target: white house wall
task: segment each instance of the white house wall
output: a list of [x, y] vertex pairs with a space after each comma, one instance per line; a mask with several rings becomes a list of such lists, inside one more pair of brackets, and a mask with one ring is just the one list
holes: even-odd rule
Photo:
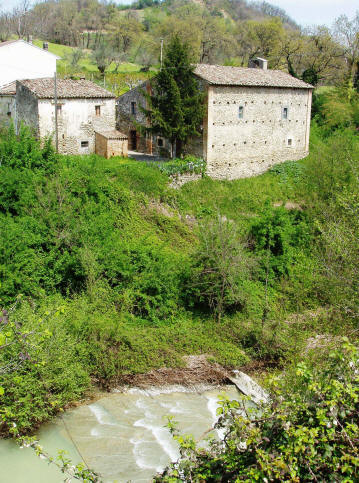
[[16, 80], [41, 78], [46, 77], [53, 77], [56, 70], [56, 61], [57, 57], [47, 51], [43, 50], [24, 41], [19, 41], [7, 44], [0, 47], [0, 87]]
[[[62, 110], [58, 112], [58, 140], [59, 152], [66, 154], [87, 154], [95, 152], [95, 130], [104, 130], [115, 129], [115, 99], [102, 99], [59, 99], [58, 103]], [[41, 138], [52, 136], [55, 143], [55, 108], [53, 99], [41, 99], [38, 101], [39, 115], [39, 133]], [[96, 116], [96, 106], [100, 106], [100, 116]], [[88, 142], [88, 146], [80, 147], [83, 142]]]
[[[205, 132], [207, 142], [204, 157], [206, 158], [208, 175], [217, 178], [233, 179], [243, 177], [248, 177], [263, 172], [273, 165], [288, 160], [297, 160], [307, 156], [309, 149], [309, 137], [311, 102], [311, 90], [307, 89], [222, 86], [208, 86], [208, 123]], [[288, 108], [288, 119], [283, 119], [282, 111], [284, 107]], [[243, 119], [239, 118], [239, 109], [243, 106]]]

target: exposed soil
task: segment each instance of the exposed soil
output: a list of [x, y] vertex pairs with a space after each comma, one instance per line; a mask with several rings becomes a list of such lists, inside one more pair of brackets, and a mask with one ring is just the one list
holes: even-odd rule
[[151, 371], [145, 374], [133, 374], [123, 375], [119, 383], [122, 385], [128, 385], [142, 388], [146, 388], [152, 386], [165, 386], [172, 385], [191, 386], [201, 384], [211, 384], [215, 385], [226, 384], [230, 382], [228, 378], [229, 374], [228, 370], [216, 363], [213, 364], [208, 361], [204, 354], [199, 356], [189, 356], [183, 357], [186, 363], [186, 367], [176, 368], [162, 368]]

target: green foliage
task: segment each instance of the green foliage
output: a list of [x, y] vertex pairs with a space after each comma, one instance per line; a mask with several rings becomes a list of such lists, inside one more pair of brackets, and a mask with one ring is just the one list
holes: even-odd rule
[[69, 401], [79, 398], [89, 386], [90, 380], [89, 376], [76, 355], [76, 349], [77, 341], [67, 333], [63, 327], [55, 322], [51, 326], [51, 331], [46, 316], [40, 320], [34, 317], [24, 317], [20, 321], [3, 309], [0, 319], [0, 384], [2, 394], [0, 401], [0, 431], [4, 434], [23, 434], [56, 414]]
[[189, 137], [201, 135], [199, 129], [203, 119], [204, 110], [203, 95], [192, 73], [194, 68], [191, 64], [191, 57], [188, 44], [182, 43], [178, 36], [174, 36], [170, 42], [166, 50], [162, 68], [151, 83], [153, 89], [151, 94], [143, 93], [149, 105], [148, 109], [141, 108], [145, 115], [151, 119], [151, 127], [143, 128], [148, 132], [159, 134], [170, 140], [172, 144], [172, 157], [176, 157], [177, 143], [185, 143]]
[[4, 130], [0, 138], [0, 167], [21, 168], [34, 169], [41, 168], [45, 170], [52, 169], [56, 159], [55, 153], [51, 143], [50, 139], [46, 140], [43, 146], [34, 138], [34, 134], [31, 129], [25, 126], [21, 126], [17, 135], [12, 124], [9, 129]]
[[288, 382], [284, 379], [273, 381], [270, 403], [259, 410], [246, 407], [246, 398], [241, 402], [221, 398], [218, 413], [220, 417], [215, 427], [225, 432], [225, 444], [213, 439], [208, 448], [199, 448], [191, 437], [181, 437], [172, 421], [169, 427], [181, 447], [181, 458], [155, 480], [163, 482], [198, 481], [202, 480], [224, 482], [247, 481], [356, 481], [359, 476], [358, 440], [359, 392], [358, 348], [350, 344], [345, 340], [342, 349], [330, 353], [325, 368], [314, 368], [303, 362], [299, 364]]
[[207, 222], [200, 225], [199, 236], [199, 245], [193, 256], [192, 274], [189, 283], [189, 290], [194, 302], [201, 303], [211, 309], [219, 321], [225, 309], [241, 310], [245, 307], [251, 291], [251, 270], [254, 266], [254, 262], [245, 247], [241, 234], [233, 222], [229, 222], [218, 215], [217, 220]]
[[268, 269], [270, 278], [288, 275], [291, 265], [295, 263], [299, 250], [307, 247], [310, 242], [310, 229], [306, 216], [302, 211], [296, 210], [288, 210], [283, 207], [274, 208], [267, 204], [262, 213], [253, 223], [250, 230], [250, 236], [254, 245], [254, 250], [261, 257], [264, 271]]
[[201, 174], [204, 175], [206, 168], [206, 164], [203, 159], [199, 159], [192, 155], [188, 155], [181, 159], [174, 159], [168, 162], [152, 163], [151, 165], [158, 168], [162, 173], [169, 175], [173, 175], [189, 173]]

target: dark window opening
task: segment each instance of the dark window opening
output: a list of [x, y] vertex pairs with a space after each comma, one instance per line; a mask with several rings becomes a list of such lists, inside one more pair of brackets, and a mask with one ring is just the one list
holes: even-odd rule
[[292, 139], [288, 139], [288, 146], [292, 146]]
[[131, 114], [134, 115], [136, 114], [136, 102], [131, 102]]
[[157, 141], [157, 143], [159, 147], [163, 147], [164, 143], [162, 138], [158, 138]]
[[100, 116], [101, 114], [101, 106], [97, 105], [96, 107], [95, 105], [95, 110], [96, 116]]
[[11, 111], [10, 110], [9, 112], [8, 110], [7, 115], [10, 119], [12, 115]]
[[81, 147], [84, 148], [89, 146], [89, 142], [87, 141], [81, 141]]
[[57, 105], [57, 112], [59, 115], [62, 111], [62, 105]]
[[289, 109], [286, 107], [284, 107], [282, 111], [282, 118], [284, 119], [288, 119], [288, 115]]
[[239, 119], [243, 119], [244, 115], [244, 108], [243, 106], [239, 106], [238, 111], [238, 115]]

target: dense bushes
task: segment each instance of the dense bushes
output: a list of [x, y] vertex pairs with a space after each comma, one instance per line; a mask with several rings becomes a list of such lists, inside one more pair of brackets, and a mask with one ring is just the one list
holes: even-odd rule
[[213, 440], [207, 448], [199, 448], [191, 437], [180, 437], [172, 421], [170, 427], [181, 447], [182, 458], [165, 471], [156, 481], [178, 482], [183, 481], [249, 482], [256, 481], [357, 481], [359, 477], [358, 440], [359, 400], [358, 349], [345, 341], [342, 350], [337, 350], [330, 353], [325, 366], [313, 367], [304, 363], [298, 365], [294, 374], [290, 374], [290, 383], [284, 378], [272, 381], [271, 402], [259, 411], [247, 409], [239, 402], [222, 399], [218, 412], [220, 417], [216, 427], [225, 433], [224, 443]]
[[[0, 307], [10, 306], [20, 293], [24, 296], [13, 317], [23, 324], [21, 329], [33, 336], [35, 354], [23, 360], [19, 369], [5, 371], [0, 385], [6, 391], [0, 400], [2, 415], [6, 407], [11, 421], [18, 420], [23, 432], [47, 419], [60, 408], [86, 391], [91, 378], [106, 387], [121, 380], [122, 375], [167, 366], [181, 366], [183, 354], [207, 353], [210, 359], [232, 367], [254, 360], [277, 366], [298, 357], [310, 337], [317, 335], [352, 333], [359, 319], [358, 292], [359, 267], [358, 240], [358, 168], [359, 142], [354, 129], [337, 130], [329, 136], [325, 128], [314, 124], [311, 155], [305, 161], [285, 163], [258, 177], [233, 181], [216, 181], [205, 177], [178, 190], [169, 189], [167, 174], [143, 163], [117, 158], [106, 160], [97, 156], [77, 157], [55, 155], [48, 146], [41, 147], [25, 129], [17, 136], [11, 130], [1, 138], [0, 197]], [[7, 367], [14, 354], [11, 346], [7, 351], [0, 351], [0, 368]], [[5, 325], [0, 330], [7, 338]], [[64, 310], [53, 316], [59, 306]]]

